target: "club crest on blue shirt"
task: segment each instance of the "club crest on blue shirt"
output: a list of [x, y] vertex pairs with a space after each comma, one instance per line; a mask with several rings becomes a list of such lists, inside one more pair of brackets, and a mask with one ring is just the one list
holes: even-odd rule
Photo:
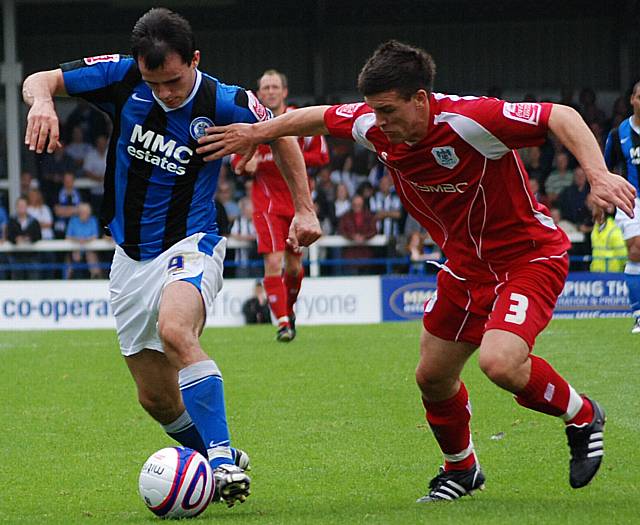
[[437, 163], [445, 168], [452, 169], [459, 163], [459, 159], [456, 154], [454, 148], [450, 146], [445, 146], [443, 147], [434, 147], [431, 151]]
[[202, 116], [198, 117], [191, 121], [189, 129], [191, 137], [195, 140], [197, 140], [202, 137], [207, 133], [205, 132], [206, 128], [214, 126], [213, 121], [206, 117]]

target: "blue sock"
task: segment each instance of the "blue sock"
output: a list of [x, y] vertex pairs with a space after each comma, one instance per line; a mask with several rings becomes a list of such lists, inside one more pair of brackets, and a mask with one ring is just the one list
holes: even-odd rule
[[182, 415], [177, 418], [174, 422], [166, 425], [162, 425], [167, 434], [183, 446], [196, 450], [206, 458], [207, 456], [207, 449], [188, 412], [185, 410]]
[[230, 446], [230, 440], [225, 411], [222, 376], [216, 364], [211, 360], [206, 360], [191, 365], [179, 371], [179, 384], [185, 406], [193, 421], [204, 443], [211, 466], [215, 468], [222, 464], [233, 464], [233, 457]]
[[640, 317], [640, 262], [628, 261], [625, 266], [625, 271], [624, 275], [629, 293], [629, 301], [634, 317]]

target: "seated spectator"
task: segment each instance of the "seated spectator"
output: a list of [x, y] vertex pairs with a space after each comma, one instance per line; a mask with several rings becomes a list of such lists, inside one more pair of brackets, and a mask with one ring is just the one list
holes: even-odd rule
[[[351, 201], [351, 210], [345, 213], [340, 219], [338, 229], [338, 233], [347, 239], [359, 243], [364, 243], [376, 235], [377, 231], [375, 215], [365, 208], [365, 203], [364, 199], [361, 195], [355, 194]], [[352, 246], [343, 248], [342, 253], [343, 258], [350, 259], [370, 258], [374, 256], [374, 248], [364, 245], [359, 246]], [[368, 267], [350, 265], [345, 273], [354, 274], [369, 271]]]
[[235, 275], [238, 277], [246, 277], [252, 275], [252, 269], [249, 263], [257, 255], [256, 232], [253, 220], [253, 208], [251, 200], [247, 197], [244, 197], [240, 200], [239, 205], [241, 212], [232, 225], [230, 231], [229, 238], [235, 239], [241, 241], [248, 241], [252, 243], [252, 248], [239, 248], [234, 250], [234, 260], [237, 265]]
[[402, 205], [400, 199], [395, 193], [391, 176], [386, 174], [379, 180], [379, 189], [369, 200], [369, 208], [375, 215], [377, 222], [378, 233], [382, 234], [390, 238], [396, 238], [399, 234], [399, 222], [401, 215]]
[[573, 171], [569, 169], [569, 157], [567, 153], [562, 150], [555, 155], [555, 168], [549, 175], [545, 183], [545, 192], [550, 204], [553, 205], [558, 198], [561, 191], [573, 183]]
[[20, 196], [26, 197], [28, 193], [31, 189], [39, 189], [39, 182], [37, 178], [34, 178], [31, 172], [26, 170], [21, 172], [20, 177]]
[[[41, 231], [41, 238], [44, 240], [50, 240], [54, 238], [53, 223], [53, 215], [50, 208], [44, 201], [42, 193], [37, 189], [31, 189], [27, 195], [27, 200], [28, 204], [27, 213], [38, 221]], [[46, 265], [52, 265], [57, 261], [54, 252], [44, 251], [39, 254], [40, 262]], [[50, 279], [54, 278], [53, 266], [43, 269], [40, 274], [41, 278]]]
[[80, 173], [85, 159], [92, 147], [86, 140], [82, 127], [78, 126], [74, 126], [71, 133], [71, 138], [65, 149], [68, 155], [73, 161], [76, 174]]
[[353, 159], [352, 155], [347, 155], [344, 159], [344, 161], [340, 169], [333, 170], [330, 175], [331, 179], [335, 185], [342, 183], [347, 187], [350, 196], [353, 196], [357, 188], [357, 182], [358, 178], [355, 172], [352, 171]]
[[334, 211], [336, 223], [336, 229], [337, 227], [337, 223], [345, 213], [351, 209], [351, 202], [349, 196], [348, 189], [346, 185], [341, 183], [336, 186], [336, 198], [334, 204]]
[[102, 112], [99, 111], [86, 101], [82, 99], [76, 99], [77, 104], [67, 118], [64, 127], [64, 140], [69, 143], [74, 128], [79, 127], [82, 131], [88, 143], [94, 143], [98, 135], [109, 135], [111, 125], [109, 121]]
[[[41, 232], [39, 224], [37, 220], [29, 215], [27, 211], [28, 206], [27, 201], [24, 197], [19, 197], [16, 202], [16, 214], [9, 219], [7, 230], [7, 237], [10, 242], [18, 246], [32, 244], [41, 239]], [[10, 259], [10, 263], [16, 266], [33, 263], [39, 263], [40, 261], [37, 253], [28, 251], [22, 252], [17, 251], [11, 254]], [[23, 268], [13, 268], [11, 274], [12, 280], [29, 279], [39, 279], [39, 270], [27, 270]]]
[[542, 163], [542, 152], [540, 146], [533, 146], [520, 150], [520, 154], [530, 179], [536, 178], [540, 181], [544, 180], [547, 174], [544, 169]]
[[590, 190], [585, 173], [582, 167], [577, 166], [573, 173], [574, 180], [572, 184], [563, 190], [560, 194], [556, 202], [562, 213], [562, 217], [576, 225], [580, 230], [582, 225], [586, 225], [590, 228], [592, 226], [591, 213], [586, 202]]
[[45, 240], [50, 240], [54, 238], [53, 227], [53, 215], [50, 208], [44, 201], [42, 193], [37, 189], [31, 189], [27, 195], [27, 201], [28, 205], [27, 209], [27, 213], [38, 221], [41, 231], [41, 238]]
[[233, 189], [229, 182], [219, 179], [218, 186], [215, 197], [217, 198], [224, 207], [228, 218], [229, 224], [233, 225], [233, 223], [240, 214], [240, 209], [233, 197]]
[[64, 146], [59, 147], [51, 154], [44, 153], [38, 156], [39, 158], [40, 179], [41, 183], [40, 186], [46, 203], [51, 206], [55, 205], [57, 194], [62, 184], [64, 173], [71, 171], [75, 172], [75, 166], [73, 160], [67, 154]]
[[78, 206], [82, 200], [79, 192], [75, 187], [75, 175], [71, 172], [66, 172], [63, 177], [63, 186], [58, 193], [57, 199], [54, 208], [54, 212], [56, 219], [54, 223], [54, 234], [57, 239], [64, 239], [66, 235], [67, 226], [70, 218], [76, 215], [78, 211]]
[[591, 233], [592, 257], [592, 261], [590, 267], [590, 272], [624, 272], [627, 259], [627, 247], [621, 230], [615, 223], [614, 215], [608, 215], [602, 224], [595, 225]]
[[257, 280], [254, 287], [254, 295], [243, 303], [242, 308], [242, 312], [244, 316], [246, 324], [259, 324], [272, 323], [270, 309], [266, 294], [261, 280]]
[[98, 135], [93, 146], [85, 157], [82, 168], [82, 172], [83, 176], [91, 180], [92, 184], [90, 187], [90, 203], [93, 210], [100, 210], [104, 191], [104, 178], [106, 167], [106, 161], [109, 143], [107, 135]]
[[632, 114], [633, 110], [629, 102], [629, 96], [623, 96], [625, 95], [616, 98], [613, 104], [612, 112], [612, 116], [610, 120], [606, 126], [605, 124], [605, 129], [612, 129], [618, 126]]
[[561, 229], [568, 235], [574, 234], [579, 232], [578, 227], [573, 223], [563, 218], [562, 212], [560, 208], [553, 205], [550, 209], [550, 213], [555, 225]]
[[[78, 214], [71, 217], [67, 226], [66, 239], [79, 244], [83, 246], [92, 241], [97, 239], [99, 235], [98, 221], [92, 214], [91, 206], [87, 203], [80, 203], [78, 206]], [[82, 247], [81, 249], [71, 252], [67, 262], [71, 259], [71, 263], [67, 269], [66, 278], [70, 279], [81, 275], [85, 272], [78, 271], [78, 265], [82, 264], [84, 259], [88, 265], [89, 274], [92, 279], [97, 279], [102, 278], [102, 272], [100, 268], [97, 253]]]
[[538, 202], [543, 205], [548, 207], [549, 203], [547, 197], [541, 189], [539, 179], [534, 177], [532, 177], [528, 179], [529, 181], [529, 187], [533, 195]]
[[597, 97], [595, 92], [590, 86], [582, 89], [579, 96], [580, 108], [580, 113], [587, 125], [591, 125], [592, 123], [596, 123], [602, 126], [605, 124], [606, 118], [604, 111], [597, 106]]

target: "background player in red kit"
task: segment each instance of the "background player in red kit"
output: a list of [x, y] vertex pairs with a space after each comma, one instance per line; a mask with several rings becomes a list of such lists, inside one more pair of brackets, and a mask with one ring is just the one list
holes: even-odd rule
[[431, 57], [423, 50], [392, 41], [380, 46], [361, 71], [357, 84], [367, 103], [303, 108], [262, 124], [210, 129], [199, 151], [213, 153], [204, 159], [218, 157], [233, 151], [249, 153], [253, 145], [286, 135], [327, 134], [354, 140], [373, 151], [390, 170], [397, 192], [408, 212], [426, 228], [448, 258], [438, 275], [437, 293], [425, 306], [420, 358], [416, 373], [427, 420], [444, 455], [444, 466], [429, 485], [428, 493], [418, 502], [454, 500], [483, 487], [485, 477], [479, 467], [470, 433], [471, 411], [467, 391], [459, 376], [468, 358], [479, 347], [479, 366], [492, 382], [515, 395], [516, 402], [528, 408], [563, 419], [570, 449], [570, 486], [577, 488], [587, 485], [599, 469], [603, 453], [604, 412], [597, 402], [578, 394], [545, 360], [531, 353], [535, 339], [549, 321], [568, 272], [568, 237], [553, 224], [547, 209], [537, 202], [528, 188], [528, 178], [516, 149], [541, 144], [549, 130], [572, 152], [588, 175], [593, 200], [600, 211], [616, 206], [632, 217], [635, 191], [629, 183], [608, 171], [595, 139], [575, 110], [566, 106], [543, 103], [510, 103], [495, 99], [446, 95], [431, 92], [436, 67]]
[[[286, 244], [290, 225], [295, 212], [289, 189], [274, 160], [271, 149], [268, 145], [260, 145], [255, 155], [244, 167], [244, 172], [254, 177], [254, 182], [252, 187], [253, 217], [258, 243], [258, 252], [263, 254], [265, 274], [263, 282], [271, 310], [278, 323], [277, 341], [287, 342], [292, 341], [296, 334], [294, 306], [298, 296], [304, 274], [304, 268], [301, 261], [302, 250], [294, 250]], [[273, 69], [264, 72], [258, 81], [258, 99], [277, 116], [294, 109], [285, 105], [288, 94], [287, 76]], [[299, 137], [300, 146], [307, 167], [318, 167], [329, 163], [329, 158], [326, 143], [322, 136]], [[232, 163], [237, 164], [237, 158]]]

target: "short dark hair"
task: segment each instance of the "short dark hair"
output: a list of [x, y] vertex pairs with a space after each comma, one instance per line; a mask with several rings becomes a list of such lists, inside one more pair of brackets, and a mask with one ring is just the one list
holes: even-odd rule
[[195, 41], [192, 29], [188, 21], [180, 15], [165, 8], [152, 8], [139, 18], [132, 31], [131, 38], [131, 49], [133, 57], [137, 61], [142, 57], [147, 68], [153, 70], [161, 67], [164, 63], [167, 55], [173, 52], [177, 53], [185, 63], [190, 64], [196, 50]]
[[433, 58], [426, 51], [395, 40], [390, 40], [380, 45], [364, 65], [358, 77], [358, 89], [363, 96], [373, 95], [387, 91], [394, 90], [407, 100], [420, 89], [424, 89], [428, 94], [432, 91], [436, 68]]
[[636, 92], [636, 91], [640, 90], [640, 81], [637, 81], [633, 86], [633, 87], [631, 91], [631, 96], [633, 96]]
[[271, 68], [264, 71], [262, 75], [258, 79], [257, 84], [257, 88], [260, 89], [260, 83], [263, 77], [268, 75], [271, 76], [276, 76], [280, 77], [283, 88], [288, 88], [288, 80], [285, 74], [275, 69]]

